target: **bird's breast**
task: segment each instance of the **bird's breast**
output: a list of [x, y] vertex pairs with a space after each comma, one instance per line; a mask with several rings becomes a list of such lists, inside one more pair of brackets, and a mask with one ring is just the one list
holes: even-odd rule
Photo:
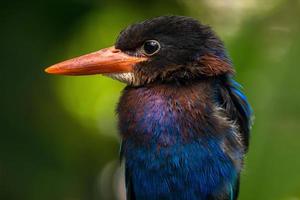
[[[118, 106], [119, 122], [119, 126], [122, 138], [122, 153], [126, 159], [126, 167], [130, 172], [134, 187], [138, 189], [142, 199], [151, 193], [159, 195], [162, 199], [165, 195], [170, 197], [170, 193], [177, 195], [206, 195], [211, 192], [223, 189], [224, 184], [233, 182], [241, 166], [242, 154], [238, 139], [235, 135], [235, 128], [220, 114], [213, 101], [212, 90], [209, 85], [202, 83], [197, 85], [178, 87], [165, 85], [161, 86], [134, 88], [126, 88], [121, 98]], [[191, 197], [188, 199], [197, 199], [197, 197]]]
[[177, 143], [187, 142], [199, 137], [208, 136], [212, 136], [220, 134], [223, 130], [228, 129], [230, 125], [220, 121], [220, 117], [215, 115], [216, 109], [214, 105], [211, 88], [208, 84], [203, 83], [189, 86], [160, 85], [151, 87], [131, 88], [126, 88], [121, 98], [118, 106], [119, 124], [120, 131], [123, 138], [132, 138], [140, 144], [145, 144], [154, 143], [159, 146], [164, 146], [173, 145]]
[[199, 127], [192, 121], [198, 120], [197, 124], [207, 106], [203, 101], [205, 101], [205, 95], [201, 96], [199, 92], [195, 92], [190, 88], [181, 89], [170, 86], [156, 86], [158, 87], [136, 88], [130, 88], [125, 90], [123, 95], [121, 98], [118, 109], [119, 117], [119, 124], [122, 136], [126, 138], [129, 137], [133, 137], [138, 141], [142, 143], [152, 141], [160, 145], [170, 145], [176, 143], [177, 140], [183, 140], [199, 132]]

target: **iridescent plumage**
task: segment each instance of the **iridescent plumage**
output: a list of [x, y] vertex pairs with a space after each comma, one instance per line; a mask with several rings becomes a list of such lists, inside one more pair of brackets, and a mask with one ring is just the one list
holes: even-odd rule
[[[149, 63], [137, 66], [135, 70], [136, 76], [140, 79], [137, 86], [126, 86], [118, 106], [119, 126], [122, 138], [122, 155], [125, 159], [127, 192], [129, 199], [183, 199], [218, 200], [233, 200], [237, 198], [239, 185], [239, 175], [243, 166], [243, 157], [247, 150], [252, 111], [238, 83], [233, 80], [233, 69], [225, 51], [222, 43], [209, 28], [190, 18], [182, 17], [161, 17], [132, 26], [122, 32], [116, 46], [122, 49], [123, 44], [129, 47], [127, 38], [135, 38], [134, 44], [150, 32], [149, 38], [170, 41], [170, 45], [174, 42], [174, 48]], [[179, 57], [168, 56], [171, 52], [176, 50], [184, 54], [177, 53]], [[131, 48], [125, 49], [130, 53]], [[196, 33], [190, 30], [201, 31]]]

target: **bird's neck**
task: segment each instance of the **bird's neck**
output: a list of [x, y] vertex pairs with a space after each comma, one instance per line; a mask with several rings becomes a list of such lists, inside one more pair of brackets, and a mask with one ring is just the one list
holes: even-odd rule
[[159, 146], [168, 146], [173, 145], [179, 142], [187, 142], [198, 137], [210, 136], [218, 133], [214, 128], [224, 128], [223, 125], [213, 114], [217, 109], [214, 104], [214, 95], [213, 84], [208, 81], [200, 81], [189, 84], [182, 85], [168, 84], [156, 84], [145, 87], [133, 88], [135, 87], [127, 87], [122, 96], [118, 107], [119, 123], [123, 139], [131, 138], [139, 144], [151, 144]]

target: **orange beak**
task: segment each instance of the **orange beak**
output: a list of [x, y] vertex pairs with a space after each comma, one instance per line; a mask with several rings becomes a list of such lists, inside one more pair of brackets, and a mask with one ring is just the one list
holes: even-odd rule
[[148, 58], [142, 57], [131, 56], [124, 53], [117, 49], [113, 45], [113, 47], [106, 48], [98, 51], [68, 60], [59, 63], [51, 66], [45, 69], [45, 73], [46, 72], [50, 74], [69, 75], [85, 75], [100, 74], [113, 73], [132, 72], [134, 65], [138, 63], [146, 60]]

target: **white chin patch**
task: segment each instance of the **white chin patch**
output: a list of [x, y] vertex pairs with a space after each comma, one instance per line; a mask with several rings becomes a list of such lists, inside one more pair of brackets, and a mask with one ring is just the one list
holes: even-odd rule
[[127, 73], [115, 73], [103, 74], [106, 76], [110, 77], [114, 79], [125, 83], [129, 85], [135, 85], [136, 80], [135, 79], [134, 73], [130, 72], [125, 72]]

